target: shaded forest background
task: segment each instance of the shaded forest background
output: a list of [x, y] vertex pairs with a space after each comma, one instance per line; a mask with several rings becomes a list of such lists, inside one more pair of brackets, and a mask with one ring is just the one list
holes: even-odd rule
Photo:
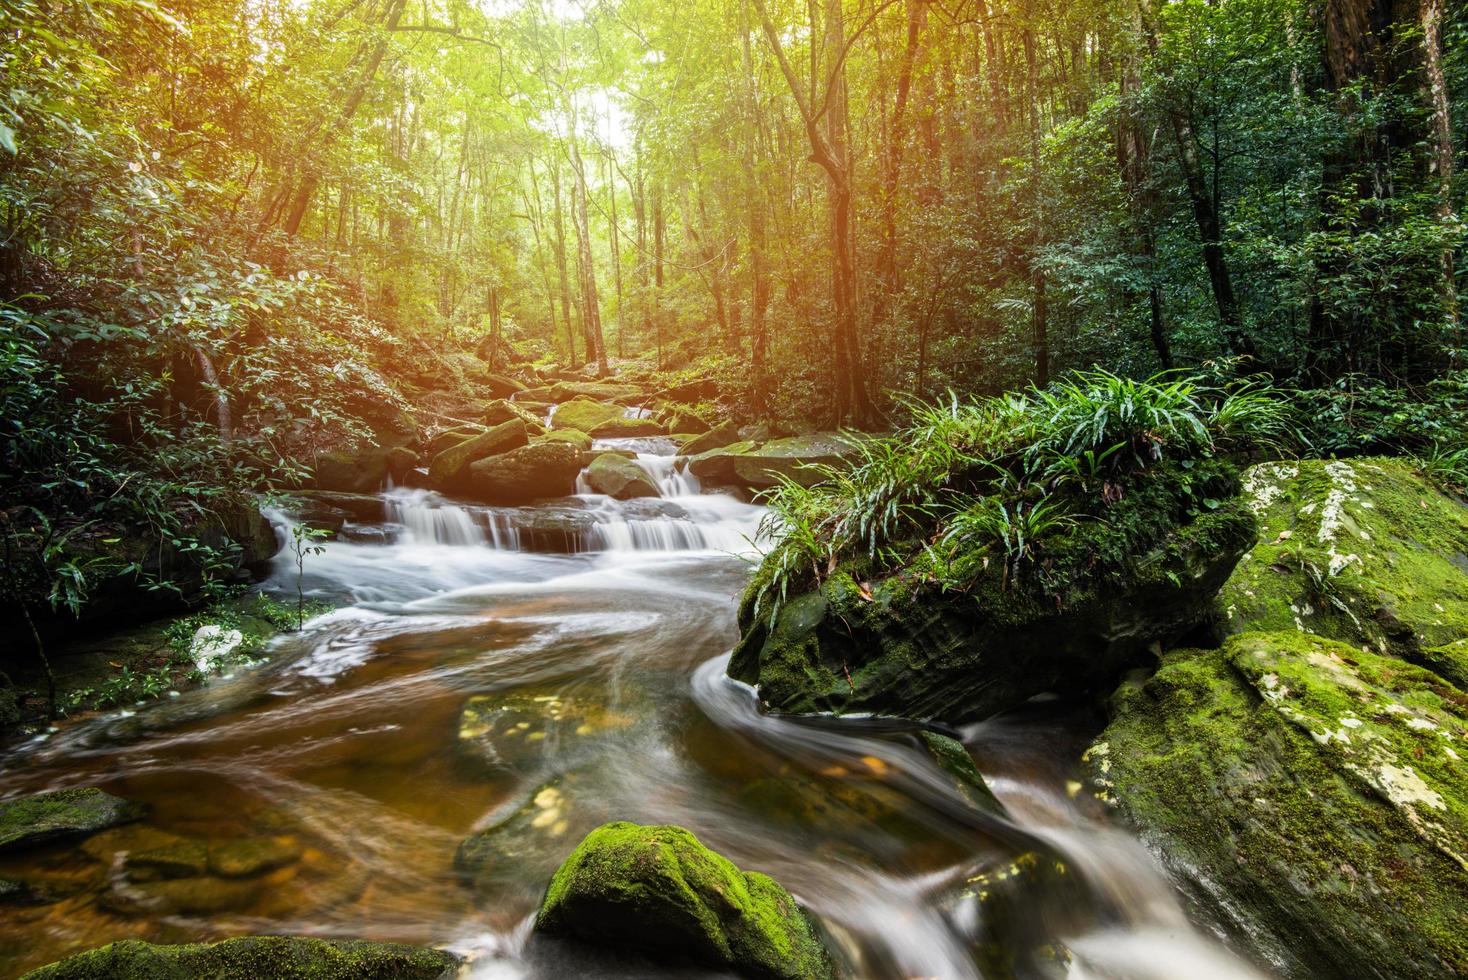
[[[318, 0], [11, 0], [0, 12], [0, 400], [0, 502], [7, 524], [58, 548], [64, 524], [146, 520], [167, 530], [202, 499], [302, 480], [320, 449], [374, 439], [401, 409], [452, 420], [466, 393], [492, 390], [498, 374], [574, 367], [667, 385], [712, 378], [705, 414], [788, 427], [883, 426], [901, 417], [904, 398], [1006, 390], [1093, 365], [1136, 377], [1174, 366], [1266, 375], [1297, 392], [1321, 454], [1461, 445], [1467, 400], [1457, 262], [1464, 240], [1461, 138], [1468, 121], [1468, 13], [1441, 0], [806, 0]], [[53, 605], [86, 572], [51, 563]]]

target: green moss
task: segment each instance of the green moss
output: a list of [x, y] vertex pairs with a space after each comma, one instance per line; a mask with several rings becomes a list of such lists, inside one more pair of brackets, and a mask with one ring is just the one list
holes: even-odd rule
[[0, 803], [0, 851], [13, 851], [62, 839], [83, 837], [108, 827], [140, 819], [146, 813], [143, 806], [122, 799], [95, 788], [61, 790], [17, 798]]
[[596, 457], [586, 471], [587, 481], [593, 490], [620, 499], [660, 496], [659, 489], [645, 470], [634, 461], [613, 453], [603, 453]]
[[1407, 461], [1387, 459], [1263, 464], [1246, 474], [1246, 493], [1261, 522], [1260, 539], [1223, 588], [1227, 632], [1292, 629], [1329, 637], [1446, 670], [1448, 679], [1464, 677], [1450, 644], [1468, 636], [1468, 508], [1435, 490]]
[[661, 954], [731, 969], [743, 975], [764, 978], [822, 978], [833, 976], [832, 964], [808, 917], [789, 893], [766, 875], [743, 871], [702, 845], [689, 831], [673, 826], [643, 826], [617, 821], [597, 828], [582, 841], [553, 876], [537, 915], [536, 929], [545, 934], [570, 936], [588, 942], [631, 947], [654, 955]]
[[742, 637], [729, 664], [730, 675], [757, 686], [766, 705], [781, 712], [869, 712], [956, 723], [992, 714], [1047, 690], [1065, 691], [1112, 683], [1130, 664], [1147, 656], [1150, 645], [1178, 639], [1215, 615], [1215, 593], [1254, 538], [1254, 515], [1231, 494], [1237, 489], [1237, 469], [1214, 459], [1187, 467], [1167, 465], [1141, 472], [1124, 489], [1120, 500], [1105, 507], [1103, 519], [1082, 519], [1046, 538], [1035, 560], [1015, 570], [977, 541], [968, 560], [974, 576], [964, 588], [951, 587], [922, 556], [900, 570], [882, 575], [869, 558], [843, 561], [814, 591], [791, 597], [780, 610], [773, 627], [753, 615], [753, 595], [774, 579], [771, 559], [757, 574], [741, 606]]
[[464, 483], [471, 465], [480, 460], [525, 446], [529, 440], [524, 421], [515, 418], [493, 427], [482, 434], [466, 440], [444, 450], [433, 457], [429, 467], [429, 476], [434, 485], [442, 487], [455, 487]]
[[564, 442], [572, 446], [579, 451], [586, 452], [592, 449], [593, 441], [591, 437], [578, 429], [569, 428], [553, 430], [546, 433], [536, 441], [549, 442]]
[[919, 733], [919, 738], [941, 768], [954, 779], [956, 788], [965, 799], [977, 809], [1002, 816], [1007, 812], [991, 791], [966, 748], [957, 740], [930, 730], [924, 730]]
[[443, 980], [456, 974], [458, 958], [444, 951], [398, 944], [351, 941], [328, 941], [299, 937], [246, 937], [209, 944], [162, 946], [136, 941], [116, 942], [28, 973], [25, 980], [193, 980], [204, 977], [216, 980]]
[[1464, 782], [1454, 746], [1464, 744], [1463, 695], [1427, 671], [1327, 640], [1292, 631], [1234, 637], [1219, 651], [1175, 651], [1147, 681], [1123, 685], [1113, 700], [1113, 721], [1087, 755], [1100, 797], [1117, 804], [1220, 919], [1235, 926], [1241, 941], [1285, 969], [1307, 975], [1357, 975], [1364, 963], [1381, 976], [1429, 977], [1468, 969], [1468, 876], [1463, 865]]

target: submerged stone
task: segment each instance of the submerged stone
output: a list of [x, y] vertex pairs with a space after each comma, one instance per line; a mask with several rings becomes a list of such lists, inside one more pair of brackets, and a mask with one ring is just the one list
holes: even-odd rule
[[473, 760], [491, 768], [514, 768], [544, 756], [548, 750], [565, 751], [575, 743], [608, 731], [626, 728], [634, 722], [632, 716], [609, 708], [604, 702], [578, 696], [553, 693], [538, 694], [517, 692], [474, 696], [467, 701], [462, 709], [458, 736], [460, 748]]
[[132, 940], [118, 942], [67, 958], [27, 974], [24, 980], [192, 980], [203, 977], [213, 980], [261, 980], [269, 978], [308, 980], [447, 980], [457, 974], [459, 959], [451, 953], [429, 948], [390, 943], [322, 940], [302, 937], [244, 937], [210, 944], [158, 945]]
[[587, 773], [574, 771], [556, 777], [537, 787], [526, 797], [501, 810], [486, 829], [467, 837], [456, 851], [453, 868], [482, 900], [496, 898], [506, 889], [517, 887], [527, 873], [551, 874], [563, 856], [569, 841], [606, 818], [601, 796], [583, 791]]
[[113, 826], [141, 819], [147, 810], [144, 806], [117, 797], [95, 788], [62, 790], [22, 797], [0, 803], [0, 852], [19, 850], [65, 839], [84, 837]]
[[789, 893], [765, 874], [742, 871], [682, 828], [612, 822], [588, 834], [555, 873], [536, 916], [536, 931], [544, 935], [570, 937], [583, 942], [634, 949], [656, 957], [692, 961], [753, 977], [804, 980], [834, 976], [833, 965], [809, 917]]

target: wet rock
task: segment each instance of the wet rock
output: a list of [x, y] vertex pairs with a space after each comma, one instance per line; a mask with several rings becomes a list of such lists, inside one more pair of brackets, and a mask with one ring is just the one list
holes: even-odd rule
[[577, 398], [605, 402], [637, 398], [641, 395], [641, 389], [635, 385], [570, 380], [557, 383], [550, 388], [552, 401], [565, 401]]
[[1468, 974], [1468, 728], [1468, 695], [1432, 672], [1396, 658], [1292, 630], [1232, 636], [1221, 649], [1170, 652], [1152, 678], [1125, 684], [1113, 698], [1111, 724], [1085, 755], [1095, 791], [1134, 824], [1217, 920], [1232, 926], [1241, 943], [1271, 959], [1283, 975], [1421, 978]]
[[619, 405], [578, 397], [559, 406], [551, 420], [552, 429], [576, 429], [594, 437], [605, 438], [659, 435], [663, 433], [663, 427], [653, 419], [628, 418], [625, 409]]
[[519, 509], [509, 513], [509, 524], [515, 528], [521, 549], [530, 552], [549, 554], [574, 554], [585, 550], [592, 538], [597, 521], [592, 514], [583, 509], [568, 507], [538, 507]]
[[730, 443], [723, 446], [696, 453], [691, 452], [698, 440], [684, 447], [681, 452], [689, 457], [687, 465], [690, 472], [704, 482], [721, 485], [730, 485], [740, 482], [734, 465], [738, 460], [757, 448], [757, 443], [746, 441]]
[[762, 702], [782, 712], [869, 712], [956, 724], [991, 715], [1046, 691], [1077, 691], [1113, 683], [1156, 644], [1173, 641], [1213, 619], [1218, 590], [1255, 537], [1254, 516], [1240, 500], [1199, 512], [1193, 498], [1200, 490], [1227, 502], [1238, 487], [1236, 470], [1224, 462], [1197, 463], [1186, 481], [1160, 467], [1128, 488], [1122, 500], [1109, 507], [1107, 522], [1078, 522], [1052, 537], [1045, 574], [1011, 580], [1002, 561], [987, 563], [966, 592], [946, 591], [919, 570], [903, 570], [871, 582], [858, 581], [850, 568], [837, 568], [816, 589], [789, 597], [771, 620], [773, 570], [767, 560], [748, 587], [738, 616], [743, 635], [729, 662], [729, 675], [758, 687]]
[[429, 459], [450, 448], [482, 434], [487, 431], [488, 426], [473, 424], [465, 424], [438, 431], [426, 445], [426, 454]]
[[84, 837], [113, 826], [141, 819], [146, 811], [143, 806], [117, 797], [95, 788], [61, 790], [17, 798], [0, 803], [0, 852], [18, 851], [59, 840]]
[[488, 426], [495, 426], [517, 419], [523, 422], [530, 431], [537, 433], [543, 431], [543, 415], [537, 415], [518, 404], [501, 398], [489, 403], [481, 416], [481, 421]]
[[966, 748], [957, 740], [930, 730], [924, 730], [919, 733], [919, 739], [941, 769], [953, 778], [956, 790], [975, 808], [998, 816], [1007, 816], [1005, 809], [990, 789]]
[[100, 902], [107, 909], [124, 915], [209, 915], [246, 909], [260, 897], [265, 884], [259, 879], [233, 880], [210, 876], [194, 876], [135, 882], [120, 882], [101, 897]]
[[466, 838], [456, 851], [453, 867], [482, 900], [497, 900], [506, 889], [519, 887], [526, 873], [550, 875], [561, 861], [569, 845], [580, 834], [606, 819], [604, 797], [596, 792], [583, 792], [589, 776], [583, 771], [572, 771], [545, 782], [525, 798], [509, 805], [496, 814], [485, 829]]
[[571, 445], [555, 442], [544, 442], [528, 445], [470, 464], [470, 492], [477, 499], [496, 504], [526, 504], [540, 498], [568, 496], [574, 493], [576, 478], [581, 470], [578, 452]]
[[850, 440], [835, 433], [820, 433], [811, 435], [782, 438], [764, 442], [755, 449], [733, 460], [733, 471], [741, 484], [755, 491], [777, 486], [783, 477], [808, 487], [826, 478], [820, 467], [843, 466], [856, 452], [856, 447]]
[[207, 843], [180, 839], [165, 846], [127, 854], [125, 866], [130, 881], [141, 882], [204, 876], [209, 867], [209, 849]]
[[269, 837], [217, 842], [209, 845], [207, 867], [211, 873], [227, 878], [246, 878], [265, 874], [300, 860], [304, 850], [299, 842], [289, 837]]
[[536, 930], [540, 935], [569, 937], [587, 943], [633, 949], [674, 962], [691, 961], [753, 977], [809, 980], [834, 976], [834, 968], [810, 918], [787, 891], [766, 875], [744, 871], [704, 846], [684, 828], [615, 822], [592, 830], [555, 873], [536, 916]]
[[740, 441], [739, 428], [732, 423], [726, 422], [707, 431], [683, 445], [680, 450], [680, 455], [693, 456], [724, 447]]
[[[316, 490], [305, 490], [294, 493], [293, 497], [306, 505], [316, 504], [329, 509], [333, 512], [343, 514], [350, 520], [367, 523], [382, 521], [384, 514], [382, 498], [375, 494]], [[308, 521], [311, 517], [311, 509], [303, 509], [302, 514]]]
[[645, 470], [635, 462], [612, 453], [605, 453], [598, 456], [587, 469], [587, 480], [594, 491], [622, 500], [640, 497], [656, 497], [660, 495], [659, 489]]
[[481, 434], [442, 451], [432, 458], [429, 468], [429, 477], [434, 486], [446, 490], [464, 490], [472, 481], [470, 467], [477, 462], [524, 447], [528, 444], [528, 434], [524, 422], [516, 418], [493, 427]]
[[447, 980], [457, 974], [459, 961], [453, 954], [429, 948], [388, 943], [320, 940], [302, 937], [244, 937], [210, 944], [156, 945], [133, 940], [117, 942], [63, 960], [27, 974], [26, 980], [191, 980], [205, 976], [211, 980], [261, 980], [265, 978], [309, 978], [313, 980]]

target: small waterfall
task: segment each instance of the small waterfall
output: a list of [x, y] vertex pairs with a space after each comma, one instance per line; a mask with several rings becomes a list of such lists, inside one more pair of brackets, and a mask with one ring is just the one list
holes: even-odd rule
[[700, 481], [686, 468], [686, 461], [681, 461], [675, 456], [638, 453], [635, 461], [647, 473], [659, 490], [660, 495], [666, 498], [698, 495], [702, 493]]
[[[389, 521], [403, 526], [412, 542], [448, 545], [477, 545], [486, 543], [486, 533], [468, 509], [448, 502], [435, 493], [419, 489], [393, 490], [383, 496]], [[514, 534], [514, 528], [501, 528], [490, 522], [490, 540], [497, 549], [507, 533]]]

